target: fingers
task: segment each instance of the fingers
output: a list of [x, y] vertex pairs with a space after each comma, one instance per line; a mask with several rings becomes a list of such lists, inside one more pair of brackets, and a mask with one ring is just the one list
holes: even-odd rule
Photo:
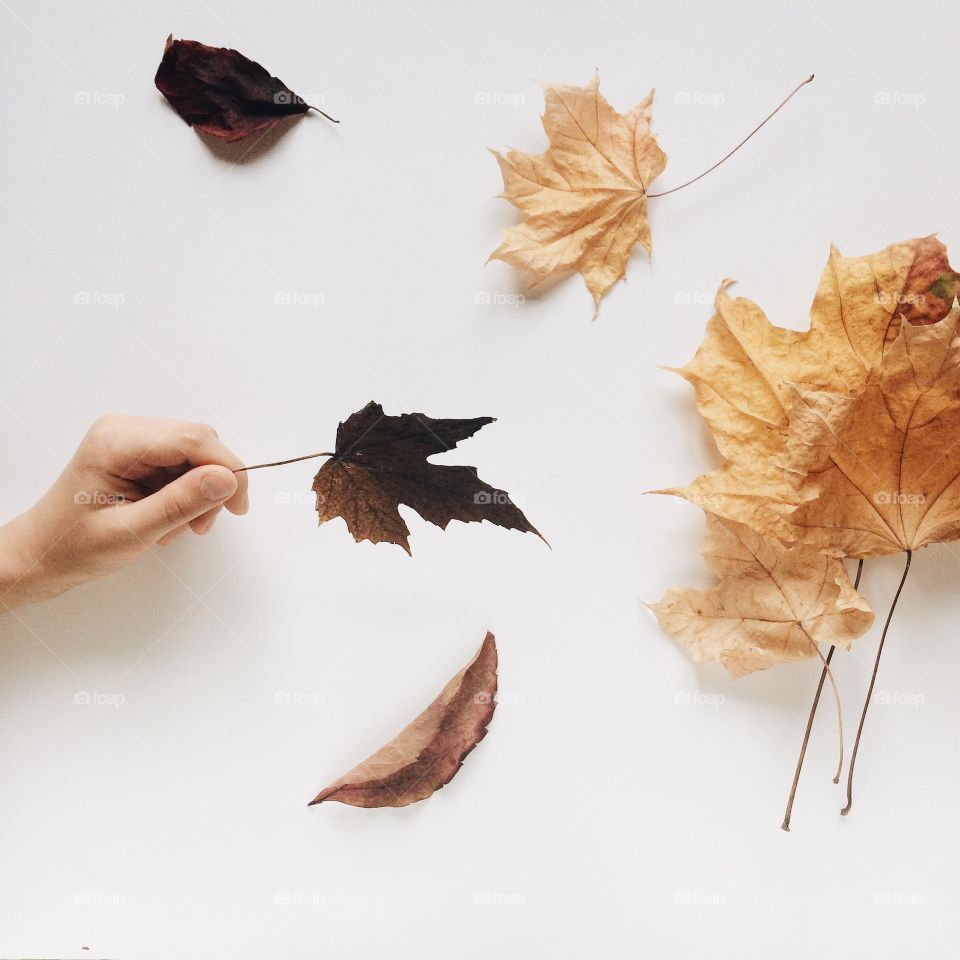
[[[108, 415], [99, 419], [88, 433], [85, 442], [97, 464], [123, 479], [135, 481], [162, 468], [174, 468], [185, 465], [191, 467], [219, 465], [233, 471], [243, 466], [243, 461], [221, 442], [214, 428], [204, 424], [158, 418]], [[248, 510], [247, 476], [244, 472], [236, 474], [237, 482], [235, 491], [224, 504], [231, 513], [242, 514]]]
[[236, 496], [239, 483], [236, 475], [223, 466], [210, 465], [195, 468], [170, 483], [157, 492], [137, 502], [128, 504], [111, 513], [118, 523], [122, 524], [128, 533], [144, 544], [159, 542], [169, 543], [176, 534], [189, 525], [197, 524], [202, 528], [197, 532], [207, 532], [218, 510]]

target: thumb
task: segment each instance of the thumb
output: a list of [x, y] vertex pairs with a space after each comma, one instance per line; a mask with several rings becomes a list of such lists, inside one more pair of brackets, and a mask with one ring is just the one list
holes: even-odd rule
[[154, 542], [223, 503], [236, 492], [238, 485], [237, 476], [225, 467], [214, 465], [205, 465], [191, 470], [144, 499], [128, 506], [124, 511], [124, 518], [133, 534], [145, 541]]

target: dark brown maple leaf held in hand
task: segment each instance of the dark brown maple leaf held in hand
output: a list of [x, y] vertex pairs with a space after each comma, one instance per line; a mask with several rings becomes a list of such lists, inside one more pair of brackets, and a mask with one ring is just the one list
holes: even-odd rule
[[427, 457], [449, 451], [496, 418], [436, 419], [417, 413], [388, 416], [379, 404], [371, 402], [339, 425], [335, 450], [240, 468], [236, 472], [267, 468], [320, 457], [331, 458], [315, 475], [313, 486], [320, 523], [341, 516], [356, 541], [389, 542], [399, 544], [410, 555], [409, 530], [398, 509], [401, 503], [413, 508], [425, 519], [444, 529], [452, 519], [466, 522], [487, 520], [499, 526], [533, 533], [547, 542], [512, 501], [508, 493], [480, 480], [474, 467], [429, 463]]
[[310, 805], [332, 800], [360, 807], [400, 807], [424, 799], [449, 782], [461, 768], [463, 760], [486, 734], [496, 706], [498, 656], [494, 635], [488, 632], [479, 651], [469, 665], [452, 678], [433, 702], [394, 739], [318, 794]]
[[230, 141], [239, 140], [254, 132], [268, 128], [286, 117], [304, 114], [312, 108], [334, 122], [338, 122], [319, 109], [308, 104], [258, 63], [232, 49], [212, 47], [192, 40], [174, 40], [171, 34], [167, 40], [163, 57], [155, 78], [155, 84], [182, 119], [199, 131]]

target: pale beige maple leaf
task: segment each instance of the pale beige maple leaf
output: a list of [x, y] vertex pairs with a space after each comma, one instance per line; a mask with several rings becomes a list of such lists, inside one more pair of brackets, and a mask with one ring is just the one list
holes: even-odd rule
[[706, 512], [707, 528], [700, 551], [719, 580], [709, 591], [673, 587], [659, 603], [651, 605], [662, 629], [683, 646], [696, 661], [719, 661], [733, 678], [778, 664], [818, 656], [818, 643], [849, 647], [850, 642], [868, 630], [874, 617], [869, 607], [854, 588], [841, 561], [799, 544], [789, 549], [777, 541], [763, 537], [746, 526]]
[[505, 156], [495, 151], [505, 184], [502, 195], [524, 213], [524, 222], [507, 230], [505, 239], [489, 258], [502, 260], [521, 270], [531, 291], [549, 285], [579, 270], [597, 306], [608, 289], [624, 276], [630, 252], [638, 242], [650, 254], [652, 243], [647, 213], [647, 192], [651, 183], [665, 168], [666, 158], [649, 127], [654, 91], [626, 114], [617, 113], [600, 93], [598, 75], [585, 87], [544, 85], [545, 111], [541, 121], [551, 144], [545, 153], [534, 155], [511, 149]]

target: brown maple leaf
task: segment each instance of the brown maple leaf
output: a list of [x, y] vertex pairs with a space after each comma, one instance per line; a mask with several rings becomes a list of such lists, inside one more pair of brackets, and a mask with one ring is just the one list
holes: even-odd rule
[[505, 261], [523, 272], [529, 288], [534, 290], [580, 271], [597, 307], [607, 290], [624, 275], [630, 251], [639, 242], [649, 254], [653, 248], [647, 214], [647, 192], [652, 181], [665, 169], [666, 158], [650, 129], [653, 92], [626, 114], [618, 114], [599, 93], [599, 74], [585, 87], [544, 85], [545, 111], [541, 121], [551, 144], [545, 154], [533, 155], [512, 149], [505, 156], [495, 151], [505, 183], [502, 195], [526, 216], [521, 224], [506, 231], [505, 239], [489, 258]]
[[725, 463], [684, 488], [658, 491], [682, 496], [707, 510], [787, 540], [797, 538], [787, 515], [811, 495], [809, 485], [802, 491], [803, 478], [822, 453], [793, 439], [791, 452], [787, 449], [794, 407], [801, 395], [826, 391], [838, 396], [860, 393], [907, 320], [909, 327], [936, 324], [947, 314], [959, 279], [948, 263], [945, 247], [934, 236], [895, 244], [867, 257], [845, 258], [833, 248], [812, 305], [810, 329], [802, 332], [774, 326], [754, 302], [727, 295], [728, 280], [721, 286], [703, 344], [692, 361], [677, 372], [694, 385], [698, 410], [706, 421]]
[[379, 404], [371, 402], [339, 425], [335, 452], [317, 473], [313, 483], [320, 523], [342, 516], [355, 540], [398, 543], [410, 554], [408, 527], [397, 509], [401, 503], [413, 508], [422, 518], [444, 529], [454, 519], [466, 522], [487, 520], [501, 527], [534, 533], [544, 539], [505, 492], [480, 480], [474, 467], [429, 463], [427, 457], [454, 449], [459, 441], [469, 437], [496, 418], [434, 419], [418, 412], [388, 417]]
[[871, 610], [853, 587], [841, 561], [804, 546], [786, 548], [777, 541], [765, 538], [746, 526], [706, 512], [707, 528], [700, 551], [720, 581], [708, 591], [675, 588], [668, 591], [660, 602], [651, 606], [662, 629], [687, 649], [695, 661], [719, 661], [733, 678], [784, 662], [818, 656], [817, 644], [823, 642], [848, 648], [850, 641], [866, 632], [874, 619]]
[[191, 40], [174, 40], [171, 34], [167, 39], [163, 57], [155, 77], [155, 84], [182, 119], [199, 131], [229, 141], [239, 140], [256, 131], [265, 129], [290, 116], [301, 115], [313, 108], [331, 120], [327, 114], [308, 104], [258, 63], [232, 49], [214, 47]]
[[450, 781], [461, 768], [463, 760], [484, 737], [496, 706], [498, 656], [494, 635], [488, 632], [475, 658], [448, 682], [436, 699], [394, 739], [318, 794], [311, 804], [334, 801], [360, 807], [402, 807], [428, 797]]

